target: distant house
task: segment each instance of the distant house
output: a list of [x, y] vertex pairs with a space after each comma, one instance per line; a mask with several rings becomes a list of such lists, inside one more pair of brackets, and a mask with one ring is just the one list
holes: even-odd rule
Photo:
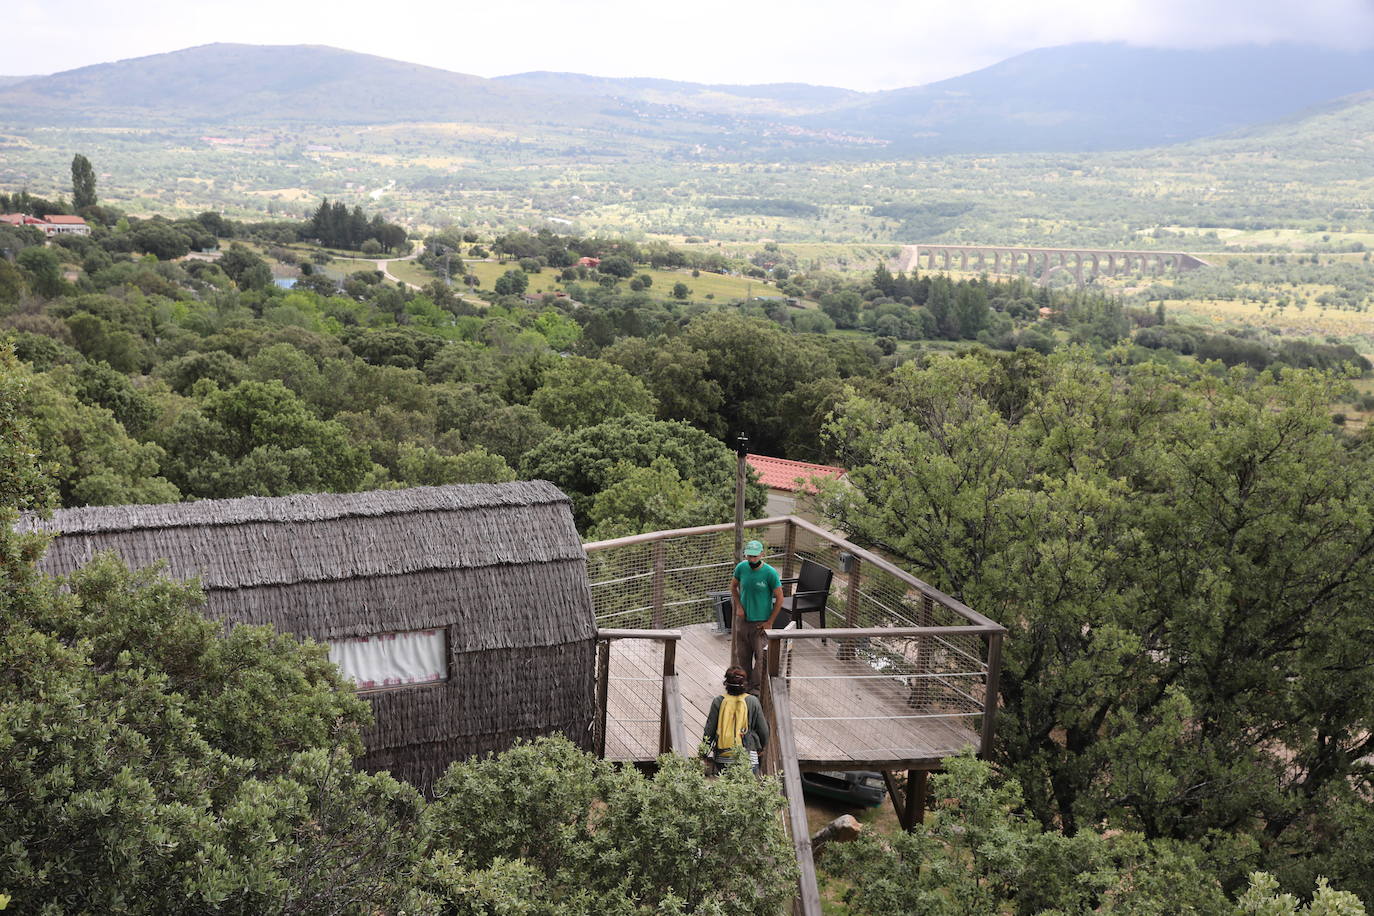
[[843, 480], [848, 472], [843, 468], [790, 460], [755, 454], [748, 454], [745, 459], [749, 466], [758, 476], [761, 483], [768, 488], [768, 495], [766, 515], [770, 517], [799, 514], [797, 507], [798, 496], [816, 492], [815, 481], [828, 479]]
[[101, 551], [112, 551], [135, 568], [163, 562], [168, 576], [198, 579], [205, 594], [204, 616], [226, 623], [266, 624], [329, 645], [329, 654], [373, 708], [375, 723], [364, 731], [367, 769], [389, 771], [427, 789], [453, 760], [505, 749], [518, 739], [559, 732], [587, 747], [595, 709], [595, 624], [584, 553], [567, 497], [549, 483], [536, 481], [356, 493], [217, 500], [165, 505], [78, 508], [55, 511], [49, 520], [27, 515], [20, 526], [57, 533], [41, 564], [50, 574], [68, 574]]
[[576, 263], [576, 266], [587, 268], [598, 268], [601, 261], [601, 259], [593, 257], [580, 257]]
[[47, 216], [43, 230], [49, 236], [69, 234], [74, 235], [90, 235], [90, 228], [84, 219], [78, 216], [64, 215], [54, 215]]
[[37, 228], [49, 237], [60, 235], [90, 235], [90, 227], [83, 218], [76, 216], [53, 214], [43, 219], [24, 214], [0, 214], [0, 223], [13, 226]]

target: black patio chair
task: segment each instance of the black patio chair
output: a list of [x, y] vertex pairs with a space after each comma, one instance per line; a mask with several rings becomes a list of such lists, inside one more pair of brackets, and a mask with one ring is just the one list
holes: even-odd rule
[[833, 571], [825, 566], [803, 558], [800, 574], [796, 577], [785, 578], [781, 580], [784, 585], [792, 584], [796, 587], [791, 595], [784, 598], [782, 612], [791, 620], [795, 620], [798, 630], [802, 627], [802, 615], [809, 612], [819, 612], [819, 627], [825, 629], [826, 604], [833, 577]]

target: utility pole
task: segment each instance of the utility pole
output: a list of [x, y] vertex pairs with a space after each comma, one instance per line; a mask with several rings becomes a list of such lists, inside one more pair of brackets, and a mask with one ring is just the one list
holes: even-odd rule
[[[737, 472], [735, 500], [734, 549], [734, 561], [737, 565], [742, 559], [746, 484], [748, 476], [747, 456], [749, 441], [747, 437], [741, 434], [736, 438]], [[740, 664], [742, 635], [740, 630], [748, 624], [735, 617], [730, 628], [731, 638], [731, 665]], [[734, 615], [733, 601], [727, 613]]]
[[747, 436], [739, 435], [736, 441], [737, 465], [737, 474], [735, 500], [735, 548], [734, 555], [736, 564], [742, 560], [746, 484], [748, 477], [747, 457], [749, 441]]

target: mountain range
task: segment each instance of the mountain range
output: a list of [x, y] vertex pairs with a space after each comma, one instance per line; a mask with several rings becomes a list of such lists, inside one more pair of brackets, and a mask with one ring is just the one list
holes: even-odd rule
[[975, 72], [922, 86], [872, 93], [804, 84], [732, 85], [535, 72], [488, 79], [329, 47], [216, 44], [34, 77], [0, 77], [0, 126], [275, 126], [450, 122], [513, 126], [537, 139], [542, 130], [603, 130], [688, 144], [725, 144], [742, 151], [756, 144], [825, 150], [845, 146], [902, 155], [1129, 149], [1167, 145], [1275, 121], [1352, 94], [1374, 90], [1374, 51], [1343, 51], [1299, 45], [1237, 46], [1208, 50], [1172, 50], [1089, 43], [1034, 50]]

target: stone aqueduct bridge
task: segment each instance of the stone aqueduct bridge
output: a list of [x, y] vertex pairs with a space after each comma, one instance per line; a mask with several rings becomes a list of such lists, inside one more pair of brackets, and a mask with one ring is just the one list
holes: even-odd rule
[[1114, 276], [1136, 272], [1158, 276], [1168, 271], [1180, 272], [1208, 266], [1206, 262], [1190, 254], [1180, 252], [1083, 249], [1067, 249], [925, 244], [905, 246], [902, 269], [911, 270], [923, 267], [930, 269], [990, 270], [993, 274], [1019, 274], [1034, 278], [1041, 285], [1048, 285], [1056, 273], [1068, 273], [1081, 288], [1089, 272], [1094, 276]]

